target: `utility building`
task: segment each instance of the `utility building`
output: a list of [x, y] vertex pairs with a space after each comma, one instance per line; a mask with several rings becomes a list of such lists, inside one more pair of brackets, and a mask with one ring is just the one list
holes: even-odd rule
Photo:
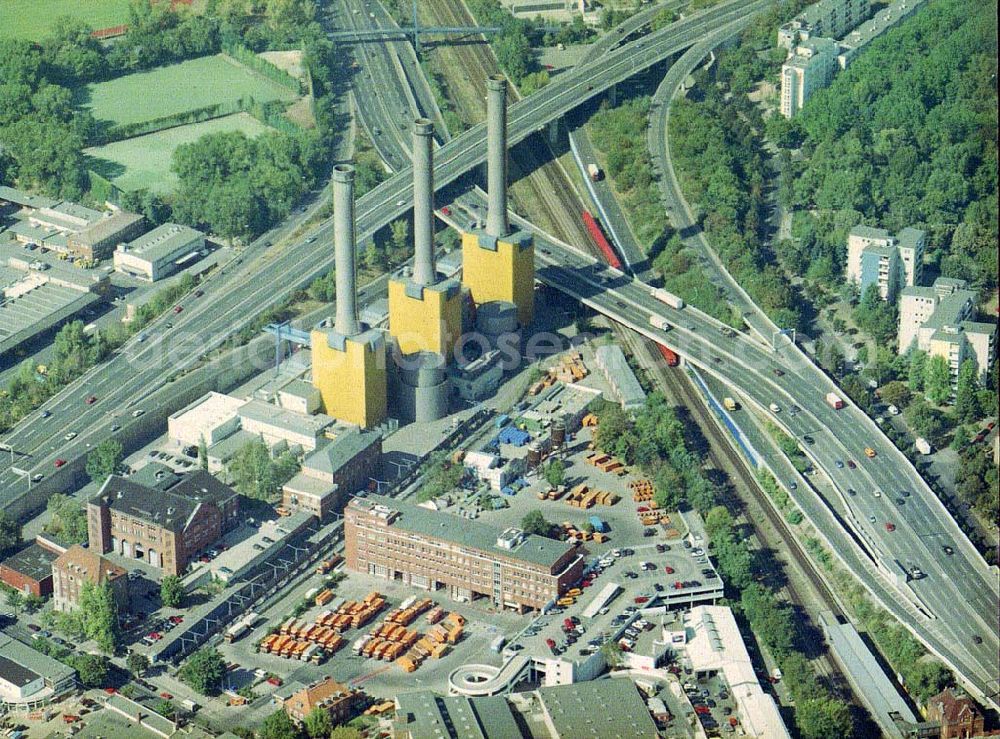
[[430, 352], [450, 359], [455, 342], [461, 331], [461, 291], [458, 282], [450, 279], [439, 280], [435, 269], [433, 210], [433, 123], [427, 119], [420, 118], [414, 122], [413, 141], [414, 240], [415, 252], [412, 274], [405, 270], [388, 284], [389, 313], [389, 330], [405, 356], [419, 352]]
[[488, 188], [489, 204], [485, 231], [478, 230], [463, 233], [463, 283], [469, 290], [476, 306], [500, 300], [516, 305], [519, 325], [524, 328], [532, 323], [534, 306], [534, 248], [531, 234], [521, 231], [512, 233], [507, 219], [507, 151], [506, 80], [498, 74], [487, 80], [488, 102]]
[[356, 303], [356, 280], [354, 206], [353, 188], [354, 168], [349, 165], [336, 165], [333, 172], [336, 267], [336, 319], [332, 330], [322, 328], [313, 330], [311, 336], [313, 385], [319, 390], [324, 411], [335, 418], [364, 427], [374, 426], [382, 421], [387, 414], [386, 348], [384, 336], [379, 330], [365, 330], [358, 319]]

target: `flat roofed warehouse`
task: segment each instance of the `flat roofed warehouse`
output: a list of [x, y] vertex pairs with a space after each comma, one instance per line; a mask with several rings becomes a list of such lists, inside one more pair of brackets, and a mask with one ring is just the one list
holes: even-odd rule
[[522, 734], [507, 700], [501, 696], [470, 698], [463, 696], [439, 696], [427, 690], [395, 696], [396, 708], [394, 726], [394, 736], [412, 739], [521, 739]]
[[187, 226], [171, 223], [166, 223], [129, 242], [120, 244], [114, 253], [113, 259], [116, 270], [145, 280], [156, 281], [174, 272], [177, 268], [177, 260], [205, 248], [205, 236], [200, 232]]
[[583, 570], [586, 551], [575, 545], [528, 534], [518, 529], [502, 529], [484, 523], [435, 512], [407, 502], [378, 496], [355, 499], [345, 508], [346, 565], [352, 570], [403, 581], [409, 585], [432, 590], [447, 589], [455, 600], [489, 598], [497, 607], [509, 607], [517, 610], [540, 609], [557, 598], [579, 579]]
[[578, 683], [568, 685], [538, 688], [535, 692], [540, 705], [542, 718], [552, 737], [559, 739], [581, 739], [585, 737], [600, 739], [615, 737], [626, 739], [645, 737], [658, 737], [659, 733], [643, 699], [632, 680], [619, 678]]

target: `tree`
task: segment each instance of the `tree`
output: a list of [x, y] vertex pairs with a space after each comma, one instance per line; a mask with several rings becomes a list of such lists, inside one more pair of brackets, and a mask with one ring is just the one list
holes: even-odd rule
[[87, 688], [103, 687], [107, 683], [109, 667], [106, 657], [84, 653], [72, 656], [72, 667], [77, 671], [81, 684]]
[[913, 350], [909, 356], [908, 381], [909, 388], [913, 393], [922, 392], [924, 388], [925, 371], [927, 360], [927, 354], [919, 350]]
[[88, 581], [83, 583], [80, 593], [80, 612], [82, 613], [83, 627], [86, 637], [95, 641], [101, 650], [108, 654], [113, 654], [120, 638], [117, 606], [111, 586], [107, 582], [97, 585]]
[[173, 717], [175, 710], [173, 703], [167, 699], [159, 699], [154, 706], [154, 711], [162, 716], [169, 718]]
[[301, 735], [297, 727], [288, 716], [284, 709], [280, 709], [270, 715], [263, 721], [259, 734], [259, 739], [298, 739]]
[[533, 510], [524, 515], [521, 521], [521, 527], [526, 533], [547, 537], [551, 537], [553, 527], [551, 523], [547, 521], [541, 512], [537, 510]]
[[544, 473], [545, 478], [551, 487], [557, 487], [563, 484], [565, 480], [565, 463], [560, 459], [553, 459], [546, 467]]
[[0, 555], [6, 554], [11, 549], [19, 545], [22, 539], [21, 526], [19, 522], [5, 511], [0, 510]]
[[929, 358], [926, 363], [924, 379], [924, 389], [927, 399], [931, 402], [938, 405], [945, 403], [950, 399], [952, 390], [951, 381], [951, 375], [947, 359], [939, 354]]
[[309, 737], [313, 739], [325, 739], [329, 736], [333, 729], [333, 723], [331, 718], [329, 712], [318, 706], [313, 708], [305, 718], [304, 723], [304, 728]]
[[299, 468], [298, 461], [290, 454], [286, 452], [276, 460], [272, 459], [268, 450], [262, 439], [253, 439], [238, 450], [227, 466], [227, 472], [237, 491], [251, 498], [262, 500], [272, 500], [279, 495], [282, 485], [294, 476]]
[[399, 219], [390, 223], [391, 241], [394, 249], [398, 251], [406, 250], [408, 248], [409, 234], [409, 223], [404, 219]]
[[82, 544], [88, 541], [89, 535], [87, 517], [83, 508], [76, 500], [69, 496], [61, 494], [55, 494], [48, 499], [46, 507], [51, 516], [50, 520], [44, 527], [45, 532], [57, 535], [69, 543]]
[[796, 721], [803, 737], [810, 739], [838, 739], [851, 736], [853, 725], [849, 708], [843, 701], [830, 698], [812, 698], [796, 703], [795, 713]]
[[13, 589], [7, 591], [6, 600], [7, 604], [13, 609], [15, 617], [17, 616], [19, 611], [22, 607], [24, 602], [24, 594], [19, 590]]
[[217, 692], [226, 671], [225, 663], [219, 652], [209, 647], [205, 647], [195, 652], [184, 664], [177, 675], [195, 690], [205, 695], [212, 695]]
[[883, 401], [888, 404], [893, 405], [904, 410], [909, 403], [912, 395], [905, 382], [899, 381], [894, 381], [887, 384], [881, 388], [880, 395]]
[[165, 575], [161, 581], [161, 599], [163, 606], [170, 608], [178, 608], [183, 601], [184, 595], [184, 589], [180, 577], [175, 575]]
[[85, 468], [88, 475], [95, 482], [102, 482], [110, 475], [118, 471], [124, 456], [122, 445], [116, 439], [106, 439], [98, 443], [88, 455]]
[[207, 444], [203, 435], [199, 437], [198, 454], [199, 464], [202, 470], [208, 471], [208, 455]]
[[136, 677], [142, 676], [149, 667], [150, 663], [148, 657], [142, 654], [136, 653], [131, 653], [126, 660], [126, 664], [130, 672]]
[[958, 372], [955, 406], [955, 413], [960, 423], [972, 423], [980, 418], [981, 411], [978, 401], [978, 394], [979, 386], [977, 364], [971, 359], [967, 359], [961, 365]]
[[622, 661], [622, 647], [618, 641], [611, 640], [604, 643], [600, 648], [600, 652], [606, 664], [612, 668], [618, 667]]
[[960, 452], [968, 446], [972, 437], [968, 429], [964, 426], [959, 426], [955, 431], [950, 445], [953, 450]]
[[920, 399], [912, 402], [904, 412], [904, 417], [907, 423], [917, 436], [921, 436], [932, 442], [937, 443], [946, 430], [947, 425], [943, 414], [924, 400]]

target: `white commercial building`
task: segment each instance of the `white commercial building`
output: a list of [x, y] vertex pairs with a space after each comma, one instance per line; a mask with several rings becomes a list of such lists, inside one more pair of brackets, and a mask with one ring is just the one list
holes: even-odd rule
[[832, 79], [836, 70], [839, 48], [836, 42], [829, 38], [815, 37], [801, 42], [793, 48], [781, 71], [781, 113], [787, 118], [792, 118], [801, 109], [816, 90], [826, 87]]
[[130, 242], [120, 244], [114, 253], [113, 258], [115, 269], [120, 272], [149, 281], [155, 281], [167, 276], [178, 268], [178, 261], [203, 249], [205, 245], [205, 236], [196, 230], [186, 226], [170, 223], [166, 223]]
[[251, 400], [240, 406], [238, 413], [242, 431], [261, 436], [266, 444], [271, 447], [283, 441], [290, 446], [298, 446], [305, 451], [312, 451], [316, 449], [318, 440], [322, 434], [324, 429], [334, 423], [335, 419], [324, 414], [306, 415], [289, 410], [258, 400]]
[[898, 350], [902, 354], [913, 348], [926, 352], [931, 356], [942, 356], [947, 359], [954, 381], [962, 363], [970, 358], [976, 363], [980, 380], [984, 382], [995, 353], [996, 324], [967, 320], [974, 314], [977, 295], [967, 288], [964, 280], [939, 277], [932, 287], [909, 287], [902, 290], [899, 306]]
[[47, 703], [65, 694], [75, 686], [76, 673], [72, 668], [25, 645], [0, 632], [0, 703], [19, 710], [28, 710]]
[[236, 432], [240, 427], [239, 409], [246, 401], [216, 392], [209, 393], [168, 417], [168, 437], [184, 446], [197, 445], [202, 441], [210, 446], [219, 442]]
[[763, 691], [731, 609], [723, 606], [697, 606], [686, 613], [684, 619], [685, 642], [682, 649], [696, 679], [722, 673], [735, 700], [741, 727], [750, 736], [765, 739], [781, 739], [790, 736], [773, 698]]

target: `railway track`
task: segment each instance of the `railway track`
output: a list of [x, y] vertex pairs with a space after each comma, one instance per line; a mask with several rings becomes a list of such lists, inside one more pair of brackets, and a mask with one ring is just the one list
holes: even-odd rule
[[[766, 494], [717, 426], [690, 379], [683, 372], [670, 372], [664, 367], [655, 343], [623, 327], [615, 326], [614, 330], [621, 341], [632, 346], [635, 354], [649, 362], [656, 380], [687, 406], [710, 444], [709, 457], [717, 468], [744, 481], [773, 531], [777, 532], [817, 597], [824, 606], [839, 616], [842, 612], [835, 598], [778, 512], [772, 508]], [[515, 199], [532, 221], [545, 225], [555, 236], [571, 243], [587, 245], [597, 258], [601, 257], [579, 218], [584, 207], [573, 185], [553, 157], [544, 157], [548, 144], [536, 134], [512, 153], [513, 164], [520, 170], [521, 177], [511, 189]], [[466, 70], [465, 84], [474, 90], [474, 95], [462, 95], [456, 103], [464, 107], [462, 112], [478, 121], [485, 117], [485, 77], [499, 72], [495, 58], [485, 41], [481, 44], [468, 44], [437, 49], [434, 53], [442, 53], [443, 68]], [[474, 22], [464, 5], [454, 0], [427, 0], [421, 6], [431, 22], [447, 25], [470, 25]], [[819, 675], [849, 691], [837, 666], [827, 653], [812, 660]], [[784, 591], [791, 602], [807, 610], [811, 601], [786, 577]], [[755, 518], [749, 515], [744, 519], [753, 527], [759, 542], [766, 546], [770, 538]], [[812, 638], [812, 634], [803, 631], [804, 638]]]

